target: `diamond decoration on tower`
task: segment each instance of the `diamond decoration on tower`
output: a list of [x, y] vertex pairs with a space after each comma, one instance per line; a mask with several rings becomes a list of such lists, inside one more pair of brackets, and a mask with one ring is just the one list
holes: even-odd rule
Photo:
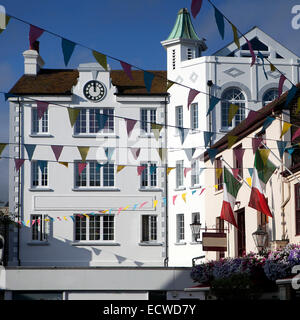
[[196, 82], [198, 78], [198, 75], [194, 72], [193, 72], [190, 77], [190, 79], [192, 82]]
[[276, 79], [280, 78], [281, 74], [281, 73], [276, 70], [277, 71], [271, 72], [271, 70], [266, 73], [266, 74], [271, 77], [271, 78]]
[[229, 69], [223, 72], [228, 75], [229, 75], [234, 78], [238, 77], [243, 74], [246, 73], [234, 67]]
[[184, 79], [179, 75], [176, 79], [175, 82], [180, 83], [182, 83]]

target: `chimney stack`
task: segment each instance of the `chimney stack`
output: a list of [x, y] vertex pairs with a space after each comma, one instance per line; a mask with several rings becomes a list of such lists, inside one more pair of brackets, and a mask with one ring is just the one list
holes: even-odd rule
[[44, 65], [45, 64], [42, 58], [40, 57], [39, 52], [39, 42], [35, 41], [33, 45], [33, 49], [27, 50], [23, 52], [24, 60], [24, 74], [27, 75], [36, 75], [39, 71]]

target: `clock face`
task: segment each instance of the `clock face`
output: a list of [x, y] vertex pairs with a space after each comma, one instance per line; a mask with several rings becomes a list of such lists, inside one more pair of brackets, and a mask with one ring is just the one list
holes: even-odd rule
[[86, 98], [92, 101], [97, 102], [101, 101], [105, 96], [106, 94], [106, 87], [101, 82], [94, 80], [87, 82], [84, 87], [83, 92]]

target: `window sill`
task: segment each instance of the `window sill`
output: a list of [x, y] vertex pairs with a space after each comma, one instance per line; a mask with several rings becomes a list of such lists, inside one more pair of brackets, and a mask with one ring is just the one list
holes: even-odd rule
[[160, 192], [164, 191], [160, 188], [152, 188], [148, 187], [150, 188], [139, 188], [138, 190], [142, 192]]
[[102, 241], [98, 241], [100, 242], [94, 241], [89, 241], [85, 242], [72, 242], [71, 245], [74, 246], [120, 246], [120, 243], [115, 242], [111, 242], [107, 241], [108, 242]]
[[184, 242], [177, 242], [173, 244], [177, 246], [180, 245], [178, 246], [182, 245], [186, 245], [188, 243]]
[[[155, 138], [154, 134], [153, 133], [151, 134], [141, 134], [137, 137], [140, 138]], [[159, 136], [159, 138], [162, 138], [162, 136]]]
[[221, 194], [223, 192], [223, 188], [222, 190], [216, 190], [214, 194], [217, 195]]
[[188, 188], [192, 190], [195, 189], [199, 189], [203, 187], [200, 185], [195, 185]]
[[181, 191], [186, 190], [186, 187], [185, 187], [181, 186], [183, 187], [178, 187], [173, 190], [175, 191]]
[[76, 191], [89, 192], [105, 191], [110, 192], [117, 192], [122, 191], [118, 188], [112, 187], [101, 187], [97, 188], [72, 188], [72, 191], [78, 192]]
[[35, 188], [32, 187], [28, 189], [29, 191], [34, 192], [53, 192], [54, 190], [50, 188], [37, 187]]
[[103, 134], [100, 133], [96, 134], [73, 134], [72, 137], [75, 138], [113, 138], [118, 139], [119, 137], [118, 135], [114, 134]]
[[27, 242], [27, 245], [32, 246], [45, 246], [49, 245], [49, 242], [47, 241], [30, 241], [32, 242]]
[[160, 246], [164, 245], [162, 243], [152, 242], [141, 242], [137, 244], [140, 246]]
[[197, 242], [194, 241], [189, 243], [191, 245], [197, 245], [202, 244], [202, 241]]
[[28, 135], [30, 136], [28, 137], [41, 138], [50, 138], [54, 137], [54, 136], [48, 133], [42, 134], [44, 133], [33, 133]]

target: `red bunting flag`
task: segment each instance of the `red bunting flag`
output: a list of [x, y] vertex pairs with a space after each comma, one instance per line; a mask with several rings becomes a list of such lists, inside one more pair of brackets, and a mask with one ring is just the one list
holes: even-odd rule
[[187, 104], [188, 110], [191, 103], [192, 103], [194, 99], [200, 92], [194, 89], [190, 89], [188, 97], [188, 106]]
[[48, 109], [48, 107], [49, 103], [47, 102], [37, 101], [37, 113], [39, 121], [43, 116], [44, 114]]
[[23, 164], [25, 160], [23, 159], [14, 159], [15, 163], [15, 170], [18, 172], [20, 168]]
[[131, 69], [132, 66], [129, 64], [125, 62], [121, 61], [120, 62], [120, 63], [124, 71], [130, 79], [131, 80], [133, 80]]
[[146, 167], [147, 166], [138, 166], [137, 168], [138, 176], [140, 176], [142, 172], [143, 172]]
[[29, 41], [30, 49], [33, 49], [33, 45], [36, 40], [43, 34], [44, 30], [33, 25], [30, 25], [29, 37]]
[[128, 137], [130, 136], [133, 129], [137, 121], [138, 120], [130, 119], [125, 118], [127, 130]]
[[63, 146], [57, 145], [51, 145], [51, 147], [54, 153], [56, 160], [58, 161], [60, 156], [63, 149]]
[[138, 148], [130, 148], [130, 149], [135, 160], [137, 160], [138, 156], [139, 158], [140, 150], [142, 149]]
[[175, 201], [178, 195], [174, 195], [173, 198], [173, 205], [175, 205]]
[[300, 136], [300, 127], [294, 134], [292, 138], [292, 142], [293, 141], [298, 137]]
[[184, 168], [184, 176], [186, 179], [186, 174], [193, 169], [191, 168]]
[[246, 39], [250, 53], [252, 57], [251, 66], [250, 64], [251, 68], [255, 63], [256, 59], [256, 57], [252, 47], [251, 43]]
[[87, 165], [87, 163], [78, 163], [78, 173], [80, 176], [83, 170], [84, 170]]
[[286, 78], [282, 73], [279, 80], [278, 93], [278, 97], [280, 97], [282, 93], [283, 89], [283, 85], [285, 80], [286, 80]]
[[196, 18], [196, 17], [200, 11], [202, 4], [202, 0], [192, 0], [191, 7], [191, 12], [193, 17]]

